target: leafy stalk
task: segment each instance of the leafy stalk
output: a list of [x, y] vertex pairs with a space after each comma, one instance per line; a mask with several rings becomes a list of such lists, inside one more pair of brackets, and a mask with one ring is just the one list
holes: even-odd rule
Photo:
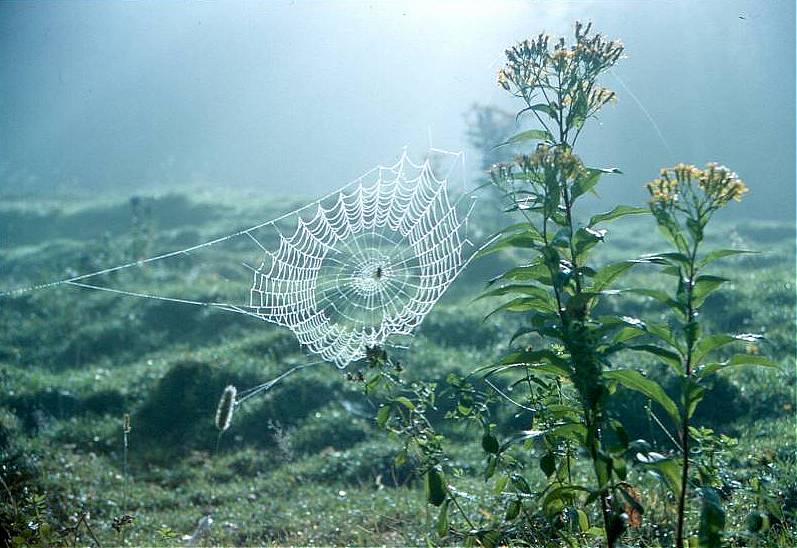
[[[681, 321], [681, 329], [675, 332], [666, 330], [659, 334], [659, 345], [643, 349], [661, 357], [666, 355], [661, 345], [667, 343], [666, 352], [676, 351], [681, 358], [665, 362], [675, 368], [682, 381], [681, 406], [678, 414], [670, 412], [678, 427], [680, 440], [680, 480], [674, 490], [678, 500], [676, 534], [676, 547], [681, 548], [685, 545], [686, 513], [690, 480], [690, 444], [693, 430], [691, 420], [705, 392], [703, 382], [707, 377], [725, 366], [750, 364], [763, 365], [774, 365], [766, 359], [756, 356], [737, 355], [724, 363], [713, 363], [705, 361], [713, 352], [735, 341], [755, 341], [761, 338], [752, 334], [730, 335], [702, 335], [700, 310], [707, 297], [728, 279], [704, 274], [703, 268], [718, 258], [747, 252], [743, 250], [717, 250], [700, 257], [699, 252], [706, 228], [714, 213], [732, 200], [739, 201], [748, 190], [736, 174], [721, 165], [709, 164], [703, 169], [688, 165], [680, 164], [672, 168], [661, 170], [661, 176], [647, 185], [651, 195], [650, 208], [661, 230], [675, 248], [675, 252], [660, 254], [654, 260], [668, 271], [678, 275], [678, 285], [673, 296], [647, 291], [648, 295], [666, 304]], [[725, 518], [719, 500], [710, 487], [703, 487], [704, 517], [701, 521], [701, 538], [718, 538]], [[711, 534], [702, 534], [705, 528], [710, 528]]]
[[[525, 366], [527, 375], [552, 374], [565, 378], [575, 387], [581, 410], [575, 414], [583, 425], [576, 438], [591, 456], [598, 486], [593, 492], [599, 500], [608, 545], [612, 547], [625, 528], [613, 502], [613, 458], [601, 443], [606, 420], [604, 411], [606, 391], [602, 373], [605, 360], [601, 350], [602, 339], [621, 327], [607, 327], [592, 319], [591, 312], [603, 290], [619, 272], [599, 278], [595, 270], [587, 266], [590, 249], [603, 240], [606, 230], [599, 230], [593, 225], [627, 214], [640, 212], [632, 208], [607, 213], [585, 227], [577, 227], [573, 216], [576, 199], [593, 189], [602, 173], [617, 171], [586, 168], [572, 149], [586, 120], [595, 116], [602, 106], [614, 98], [614, 93], [599, 86], [597, 78], [617, 62], [624, 50], [621, 44], [590, 33], [591, 27], [576, 23], [574, 45], [568, 46], [563, 38], [554, 43], [545, 34], [521, 43], [506, 51], [508, 63], [499, 73], [498, 83], [527, 104], [519, 115], [530, 111], [544, 130], [524, 131], [508, 141], [514, 144], [531, 139], [542, 141], [531, 154], [519, 156], [514, 164], [494, 166], [492, 179], [510, 201], [509, 211], [521, 211], [526, 223], [519, 228], [515, 224], [485, 252], [510, 247], [520, 247], [534, 252], [532, 263], [509, 271], [493, 282], [506, 284], [487, 292], [491, 296], [513, 293], [523, 295], [496, 310], [530, 312], [534, 327], [530, 330], [554, 342], [561, 350], [529, 350], [511, 353], [501, 362]], [[577, 493], [585, 489], [554, 473], [556, 466], [548, 453], [541, 465], [557, 487], [546, 494], [542, 509], [557, 508], [557, 500], [572, 504]], [[568, 448], [573, 439], [552, 434], [545, 436], [553, 446], [562, 443]], [[570, 449], [561, 467], [570, 478]], [[588, 281], [586, 276], [594, 276], [598, 283]]]

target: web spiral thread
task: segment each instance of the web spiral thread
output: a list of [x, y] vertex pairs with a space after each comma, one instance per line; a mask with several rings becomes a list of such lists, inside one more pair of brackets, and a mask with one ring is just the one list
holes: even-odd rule
[[[448, 174], [440, 179], [430, 160], [415, 165], [404, 152], [394, 166], [374, 168], [342, 188], [300, 208], [254, 226], [191, 247], [57, 281], [0, 293], [0, 297], [9, 297], [31, 291], [67, 285], [137, 297], [217, 308], [250, 316], [291, 329], [304, 349], [341, 368], [364, 357], [368, 347], [384, 345], [392, 335], [411, 335], [474, 255], [473, 245], [467, 237], [468, 220], [475, 201], [463, 191], [455, 201], [449, 196]], [[212, 302], [95, 285], [94, 279], [113, 272], [181, 256], [241, 237], [250, 242], [263, 259], [257, 267], [250, 267], [252, 284], [244, 303]], [[263, 244], [268, 230], [276, 231], [277, 241], [269, 246]], [[462, 154], [432, 149], [439, 154], [453, 156], [455, 164], [462, 161]]]
[[265, 259], [254, 272], [249, 307], [252, 313], [266, 320], [289, 328], [308, 350], [341, 367], [364, 357], [366, 347], [382, 345], [390, 335], [411, 335], [462, 269], [467, 257], [463, 251], [472, 246], [465, 234], [469, 211], [460, 212], [448, 195], [447, 180], [435, 178], [430, 162], [415, 166], [404, 156], [396, 166], [380, 172], [377, 181], [340, 192], [330, 204], [319, 203], [314, 215], [308, 220], [299, 219], [294, 234], [280, 236], [278, 250], [265, 252]]

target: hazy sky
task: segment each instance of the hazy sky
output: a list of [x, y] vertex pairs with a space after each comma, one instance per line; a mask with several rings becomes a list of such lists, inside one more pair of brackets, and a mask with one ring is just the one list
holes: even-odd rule
[[431, 133], [433, 146], [458, 150], [467, 147], [463, 114], [473, 102], [492, 103], [512, 111], [520, 107], [494, 84], [504, 47], [538, 32], [569, 33], [575, 19], [592, 20], [597, 29], [624, 41], [628, 55], [615, 70], [627, 89], [611, 74], [605, 80], [620, 98], [584, 136], [583, 156], [591, 163], [618, 166], [627, 174], [614, 180], [604, 196], [637, 203], [644, 198], [640, 185], [656, 175], [659, 167], [681, 161], [700, 163], [714, 159], [735, 168], [753, 189], [746, 209], [760, 216], [795, 217], [795, 9], [793, 1], [743, 1], [459, 2], [301, 2], [297, 0], [241, 3], [125, 2], [3, 2], [0, 6], [0, 186], [6, 193], [117, 189], [134, 193], [143, 186], [164, 189], [198, 183], [216, 190], [237, 187], [262, 188], [266, 194], [302, 191], [311, 195], [340, 186], [377, 163], [390, 163], [406, 144], [416, 157], [424, 153]]

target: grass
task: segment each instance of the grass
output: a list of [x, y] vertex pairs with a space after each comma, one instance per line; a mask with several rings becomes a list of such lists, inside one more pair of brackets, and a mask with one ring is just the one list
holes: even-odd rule
[[[373, 426], [374, 409], [359, 387], [330, 365], [310, 368], [239, 409], [215, 456], [216, 432], [213, 423], [217, 399], [228, 383], [245, 390], [305, 360], [290, 332], [258, 321], [216, 311], [64, 287], [30, 294], [0, 303], [0, 473], [9, 490], [1, 496], [4, 515], [31, 515], [54, 531], [74, 524], [83, 511], [103, 546], [121, 542], [112, 522], [126, 511], [135, 519], [123, 532], [129, 545], [179, 545], [205, 514], [214, 518], [205, 544], [410, 545], [440, 542], [433, 532], [435, 516], [425, 506], [422, 483], [413, 475], [412, 463], [393, 466], [398, 445]], [[795, 338], [794, 226], [785, 222], [727, 220], [716, 225], [711, 244], [731, 240], [734, 245], [762, 250], [762, 254], [724, 261], [715, 271], [733, 278], [735, 283], [708, 303], [709, 326], [743, 332], [765, 332], [769, 342], [760, 349], [782, 364], [779, 371], [747, 369], [723, 373], [699, 422], [740, 440], [728, 458], [728, 534], [738, 543], [787, 546], [794, 542], [797, 499], [794, 428]], [[70, 272], [126, 262], [132, 245], [128, 204], [121, 202], [72, 205], [59, 211], [27, 201], [0, 209], [0, 226], [10, 228], [0, 255], [4, 286], [59, 278]], [[474, 263], [428, 317], [403, 359], [409, 378], [435, 380], [443, 388], [448, 372], [466, 373], [497, 355], [522, 320], [510, 315], [482, 321], [490, 306], [471, 297], [511, 256]], [[232, 298], [247, 283], [245, 271], [229, 266], [252, 250], [230, 246], [174, 262], [121, 273], [106, 281], [117, 286], [201, 298]], [[165, 250], [188, 245], [234, 229], [277, 213], [269, 203], [195, 202], [178, 195], [152, 201], [150, 249]], [[456, 487], [477, 497], [464, 503], [489, 522], [489, 491], [480, 477], [484, 463], [477, 432], [465, 431], [438, 419], [460, 471]], [[601, 262], [623, 259], [661, 248], [648, 219], [619, 223], [610, 231]], [[755, 538], [745, 531], [751, 510], [776, 511], [766, 505], [776, 505], [783, 520]], [[654, 515], [670, 503], [646, 471], [632, 470]], [[659, 311], [645, 300], [625, 297], [610, 305], [630, 315], [651, 317]], [[127, 501], [125, 510], [122, 416], [132, 413]], [[650, 426], [630, 395], [617, 409], [641, 430]], [[530, 483], [543, 481], [535, 462], [540, 450], [532, 445], [517, 455], [526, 464]], [[664, 282], [641, 267], [630, 275], [627, 285], [653, 287]], [[639, 544], [667, 546], [669, 540], [647, 527], [633, 533]], [[501, 435], [520, 429], [523, 421], [508, 410], [498, 415]], [[772, 503], [753, 489], [757, 482], [775, 495]], [[79, 544], [91, 544], [86, 527], [78, 528]], [[496, 218], [477, 220], [488, 233]], [[693, 505], [689, 526], [696, 525], [698, 506]], [[45, 496], [38, 507], [33, 494]]]

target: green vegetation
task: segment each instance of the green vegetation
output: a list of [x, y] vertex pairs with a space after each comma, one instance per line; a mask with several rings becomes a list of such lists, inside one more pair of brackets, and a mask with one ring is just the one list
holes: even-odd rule
[[[501, 235], [469, 268], [428, 316], [407, 353], [370, 349], [368, 359], [343, 373], [331, 366], [311, 367], [239, 407], [231, 405], [235, 391], [255, 386], [307, 361], [290, 332], [241, 315], [63, 286], [0, 300], [0, 542], [15, 545], [182, 545], [187, 537], [201, 545], [301, 544], [594, 546], [600, 544], [646, 546], [698, 545], [793, 546], [797, 543], [797, 452], [794, 435], [795, 375], [795, 226], [787, 223], [733, 220], [732, 211], [717, 211], [740, 181], [721, 169], [672, 168], [651, 184], [652, 209], [604, 204], [590, 193], [605, 174], [614, 184], [635, 185], [613, 169], [586, 168], [574, 150], [583, 127], [614, 94], [598, 85], [599, 76], [619, 59], [623, 48], [578, 25], [573, 47], [542, 36], [513, 48], [498, 82], [524, 102], [523, 115], [537, 122], [506, 145], [530, 152], [492, 171], [506, 214], [481, 207], [473, 228]], [[168, 197], [57, 208], [45, 203], [3, 204], [0, 227], [7, 239], [0, 256], [6, 285], [61, 278], [72, 269], [87, 271], [199, 242], [231, 231], [230, 218], [245, 227], [280, 212], [269, 202]], [[135, 268], [109, 276], [109, 286], [210, 300], [242, 298], [247, 273], [236, 267], [239, 248]], [[688, 188], [697, 201], [673, 203]], [[598, 204], [610, 213], [585, 215]]]

